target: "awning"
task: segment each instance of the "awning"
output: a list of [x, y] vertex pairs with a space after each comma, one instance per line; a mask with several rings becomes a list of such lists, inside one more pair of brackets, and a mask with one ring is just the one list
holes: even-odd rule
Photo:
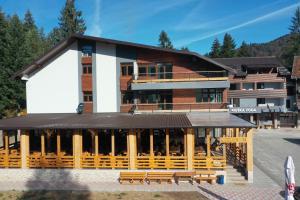
[[86, 128], [95, 129], [118, 129], [149, 128], [180, 128], [203, 127], [228, 128], [235, 127], [248, 127], [250, 128], [256, 126], [227, 112], [214, 112], [208, 113], [201, 112], [197, 113], [158, 113], [140, 114], [118, 113], [92, 113], [78, 114], [74, 113], [42, 114], [30, 114], [23, 116], [5, 119], [0, 120], [0, 130], [7, 130], [20, 129], [24, 130], [33, 129], [88, 129]]

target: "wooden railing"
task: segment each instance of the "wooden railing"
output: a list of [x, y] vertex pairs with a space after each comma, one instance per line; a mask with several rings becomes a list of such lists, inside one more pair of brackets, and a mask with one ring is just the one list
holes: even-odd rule
[[9, 154], [11, 155], [0, 154], [0, 168], [21, 168], [21, 158], [20, 154]]
[[227, 159], [236, 167], [240, 167], [245, 168], [246, 166], [247, 159], [247, 155], [245, 151], [244, 153], [243, 150], [237, 146], [234, 145], [236, 144], [230, 144], [232, 145], [228, 145], [226, 150], [227, 154]]
[[207, 111], [218, 109], [227, 109], [227, 103], [217, 102], [213, 103], [163, 103], [143, 104], [125, 104], [121, 105], [121, 111], [124, 112], [129, 112], [129, 110], [133, 108], [134, 105], [135, 109], [135, 110], [139, 111], [152, 112], [166, 111], [171, 112], [181, 111], [185, 111], [189, 112], [197, 110], [209, 110]]
[[226, 167], [226, 158], [222, 156], [214, 156], [210, 157], [200, 156], [194, 156], [193, 163], [194, 170], [195, 169], [225, 169]]
[[82, 155], [81, 158], [81, 168], [91, 168], [110, 169], [128, 169], [129, 167], [129, 160], [128, 156], [100, 156], [86, 155]]
[[187, 169], [187, 157], [183, 156], [137, 156], [136, 159], [136, 168], [139, 169]]
[[73, 168], [74, 166], [74, 156], [66, 156], [48, 155], [43, 156], [39, 155], [29, 155], [27, 158], [27, 166], [30, 168]]

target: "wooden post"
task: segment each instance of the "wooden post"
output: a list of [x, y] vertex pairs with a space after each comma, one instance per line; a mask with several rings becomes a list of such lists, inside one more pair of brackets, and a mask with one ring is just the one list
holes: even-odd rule
[[206, 130], [206, 135], [207, 149], [207, 157], [210, 157], [211, 155], [211, 142], [210, 129], [208, 128], [204, 129]]
[[141, 146], [142, 148], [141, 141], [141, 129], [138, 129], [137, 132], [137, 140], [136, 138], [137, 142], [138, 152], [136, 153], [141, 153], [142, 149]]
[[57, 156], [59, 156], [61, 151], [61, 139], [60, 130], [57, 130]]
[[169, 144], [170, 146], [170, 138], [169, 140], [170, 133], [170, 129], [166, 129], [166, 156], [169, 156], [170, 155], [169, 151], [170, 147]]
[[111, 132], [111, 155], [114, 156], [115, 156], [115, 136], [114, 129], [112, 129]]
[[247, 176], [248, 182], [253, 183], [253, 129], [250, 129], [247, 133], [247, 162], [246, 166], [247, 170]]
[[151, 157], [154, 156], [154, 140], [153, 129], [150, 129], [150, 155]]
[[29, 131], [21, 131], [20, 143], [21, 151], [21, 167], [24, 168], [28, 168], [27, 161], [27, 156], [28, 158], [30, 152]]
[[79, 169], [81, 167], [81, 163], [80, 160], [81, 162], [82, 148], [82, 131], [80, 130], [74, 130], [73, 133], [73, 148], [74, 164], [74, 168]]
[[50, 151], [50, 145], [51, 147], [50, 138], [53, 131], [48, 130], [46, 131], [47, 135], [46, 133], [47, 139], [47, 148], [45, 148], [47, 153], [51, 152]]
[[187, 131], [187, 169], [189, 170], [193, 170], [193, 166], [194, 152], [194, 129], [192, 128], [188, 128]]
[[136, 148], [136, 134], [134, 130], [130, 129], [129, 132], [129, 169], [134, 169], [136, 168], [135, 163], [136, 153], [137, 155]]
[[3, 131], [4, 135], [4, 140], [5, 154], [5, 158], [4, 163], [5, 167], [9, 167], [9, 158], [8, 160], [9, 156], [9, 138], [8, 133], [7, 131]]
[[99, 141], [98, 132], [96, 129], [95, 134], [95, 138], [94, 136], [95, 144], [95, 149], [94, 152], [95, 150], [95, 155], [98, 156], [99, 152]]
[[184, 156], [187, 156], [187, 129], [184, 129]]
[[[45, 134], [43, 131], [41, 134], [41, 156], [45, 156]], [[47, 136], [48, 140], [49, 140], [49, 139]]]

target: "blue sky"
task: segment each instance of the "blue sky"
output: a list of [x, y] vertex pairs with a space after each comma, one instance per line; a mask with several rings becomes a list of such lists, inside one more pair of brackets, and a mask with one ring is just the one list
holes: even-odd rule
[[[81, 10], [86, 21], [87, 29], [86, 34], [91, 35], [153, 45], [158, 45], [158, 36], [161, 30], [167, 31], [175, 47], [179, 48], [186, 45], [191, 50], [199, 52], [203, 54], [209, 51], [212, 42], [216, 37], [222, 40], [224, 33], [227, 32], [233, 36], [238, 46], [244, 40], [249, 43], [257, 43], [269, 41], [287, 33], [291, 18], [297, 6], [300, 6], [300, 0], [251, 0], [247, 1], [235, 0], [138, 0], [76, 0], [76, 7]], [[23, 16], [26, 10], [30, 9], [38, 26], [43, 27], [46, 33], [50, 31], [53, 27], [57, 25], [59, 13], [65, 2], [64, 0], [0, 0], [0, 6], [5, 13], [10, 14], [18, 13], [17, 14]]]

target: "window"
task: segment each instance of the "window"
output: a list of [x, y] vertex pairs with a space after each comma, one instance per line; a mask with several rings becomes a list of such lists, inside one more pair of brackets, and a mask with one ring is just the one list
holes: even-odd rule
[[121, 70], [122, 76], [132, 76], [133, 74], [133, 63], [121, 63]]
[[196, 90], [196, 102], [222, 102], [223, 100], [223, 90], [221, 89], [198, 89], [200, 90]]
[[295, 90], [293, 86], [287, 86], [287, 94], [288, 96], [292, 96], [295, 95]]
[[147, 69], [147, 67], [145, 66], [139, 66], [138, 70], [139, 68], [139, 76], [146, 76], [147, 74], [146, 75]]
[[257, 104], [265, 104], [265, 98], [258, 98], [257, 100]]
[[91, 45], [84, 45], [82, 48], [82, 56], [85, 57], [91, 57], [92, 55], [93, 49]]
[[257, 89], [264, 89], [265, 88], [264, 85], [265, 87], [264, 83], [257, 83]]
[[148, 74], [151, 76], [156, 76], [156, 66], [154, 65], [150, 65], [148, 68]]
[[286, 106], [289, 110], [291, 108], [291, 104], [290, 99], [287, 99], [286, 102]]
[[93, 97], [92, 92], [83, 92], [84, 97], [83, 95], [84, 101], [85, 102], [93, 102]]
[[83, 65], [83, 74], [92, 74], [92, 65]]
[[134, 102], [133, 93], [132, 92], [126, 92], [122, 94], [122, 104], [133, 104], [134, 103], [133, 100]]

